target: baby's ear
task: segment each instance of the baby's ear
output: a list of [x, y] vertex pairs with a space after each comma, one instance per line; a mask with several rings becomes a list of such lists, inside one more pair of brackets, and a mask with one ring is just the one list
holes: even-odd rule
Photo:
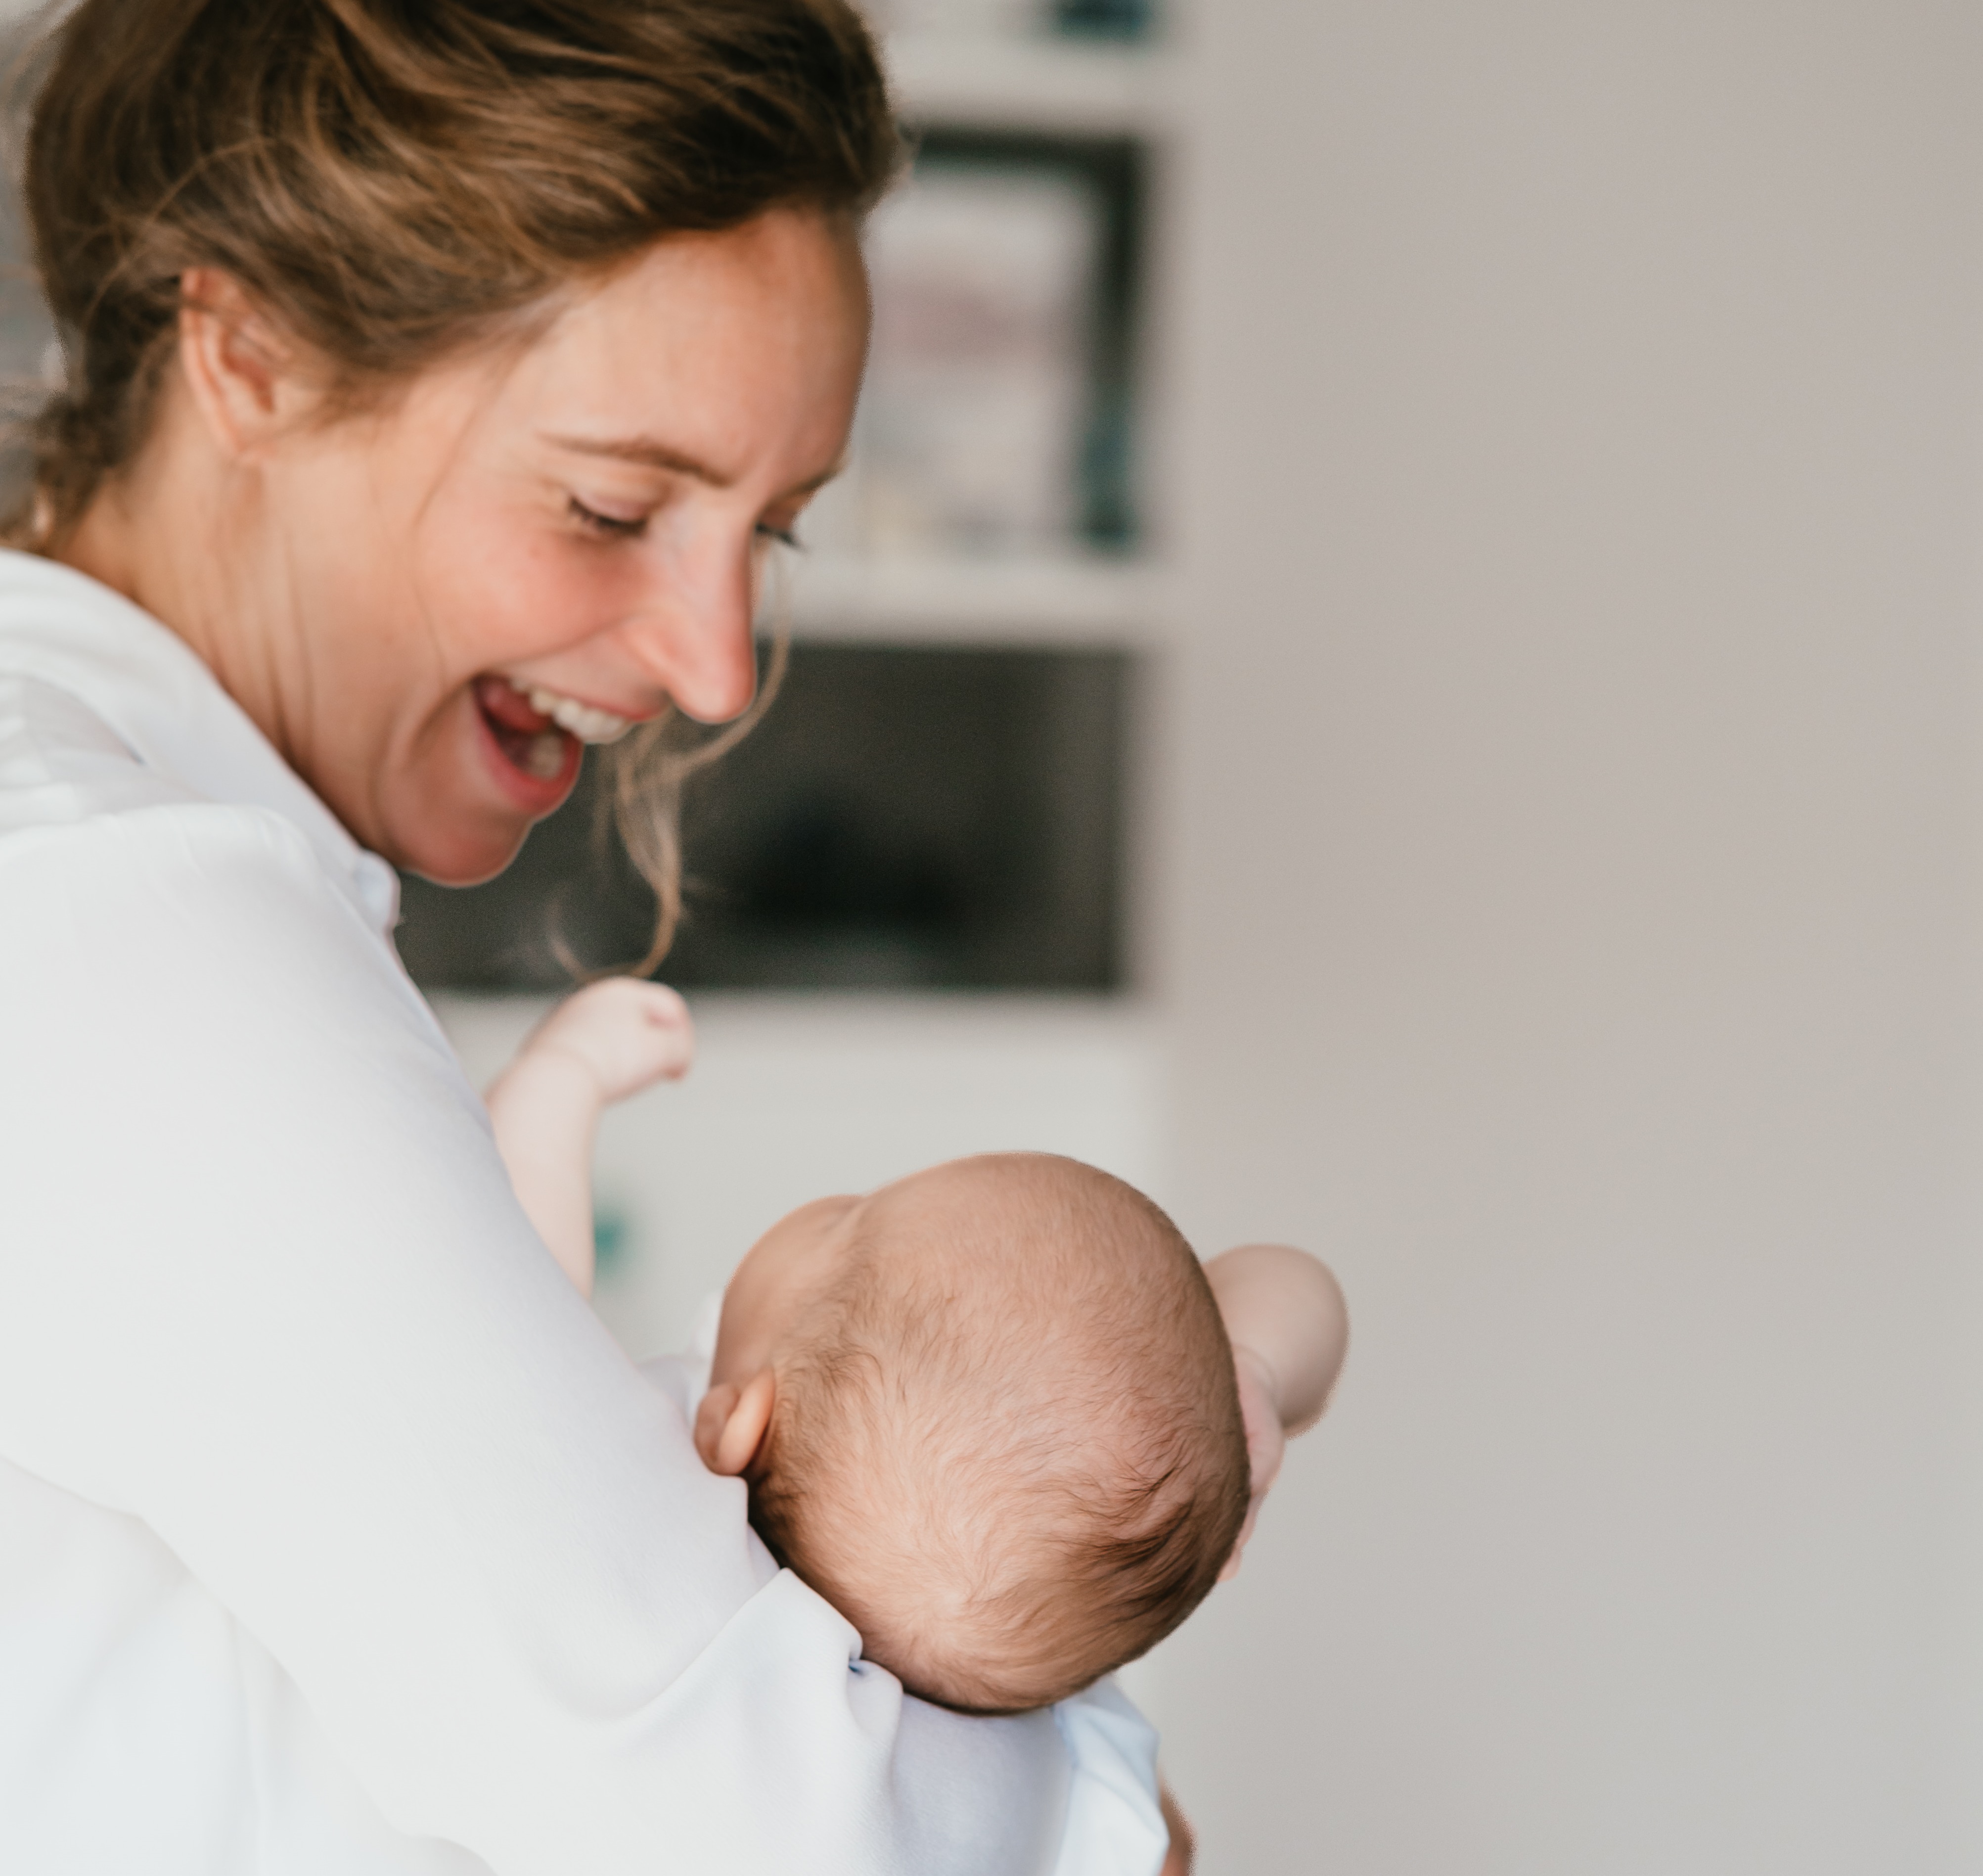
[[753, 1376], [741, 1391], [728, 1382], [714, 1385], [706, 1392], [697, 1410], [694, 1436], [696, 1448], [707, 1468], [720, 1476], [741, 1476], [757, 1456], [768, 1427], [776, 1393], [774, 1373], [767, 1366]]

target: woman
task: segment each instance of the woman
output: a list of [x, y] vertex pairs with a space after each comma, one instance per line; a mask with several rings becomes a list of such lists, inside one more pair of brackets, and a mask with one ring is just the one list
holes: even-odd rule
[[838, 0], [90, 0], [61, 32], [29, 138], [28, 206], [70, 380], [38, 430], [35, 491], [0, 566], [0, 1868], [39, 1871], [1147, 1871], [1162, 1855], [1141, 1723], [1107, 1694], [1018, 1721], [968, 1718], [905, 1700], [834, 1612], [739, 1536], [733, 1483], [703, 1472], [675, 1413], [618, 1353], [530, 1232], [502, 1176], [480, 1105], [392, 953], [393, 862], [450, 882], [496, 872], [572, 785], [585, 744], [667, 718], [728, 719], [751, 697], [754, 568], [839, 462], [859, 381], [867, 314], [854, 224], [888, 176], [895, 145], [870, 44]]

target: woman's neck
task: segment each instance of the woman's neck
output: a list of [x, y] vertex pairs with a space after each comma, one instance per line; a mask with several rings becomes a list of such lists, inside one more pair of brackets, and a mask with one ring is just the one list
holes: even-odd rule
[[169, 380], [152, 437], [138, 460], [102, 484], [75, 528], [50, 551], [50, 557], [96, 580], [157, 618], [189, 647], [279, 749], [284, 747], [280, 674], [286, 609], [282, 582], [266, 577], [263, 565], [273, 557], [257, 540], [258, 488], [252, 470], [216, 452], [185, 399]]

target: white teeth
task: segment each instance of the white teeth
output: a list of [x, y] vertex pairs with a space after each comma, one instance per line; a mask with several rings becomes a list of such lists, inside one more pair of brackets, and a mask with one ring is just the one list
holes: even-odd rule
[[525, 694], [533, 707], [549, 716], [570, 733], [588, 744], [605, 744], [617, 740], [633, 726], [630, 720], [606, 711], [594, 707], [540, 686], [532, 686]]
[[534, 777], [547, 780], [555, 778], [563, 767], [565, 745], [563, 737], [547, 731], [532, 737], [524, 748], [523, 767]]

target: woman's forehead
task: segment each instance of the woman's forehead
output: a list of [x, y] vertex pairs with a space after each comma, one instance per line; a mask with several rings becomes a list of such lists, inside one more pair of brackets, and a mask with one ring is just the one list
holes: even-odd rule
[[866, 343], [868, 304], [853, 237], [818, 216], [784, 211], [724, 233], [672, 237], [595, 286], [576, 293], [540, 335], [507, 363], [495, 414], [528, 423], [547, 442], [603, 458], [691, 473], [721, 486], [752, 475], [761, 456], [825, 456], [809, 473], [831, 470], [857, 393]]

